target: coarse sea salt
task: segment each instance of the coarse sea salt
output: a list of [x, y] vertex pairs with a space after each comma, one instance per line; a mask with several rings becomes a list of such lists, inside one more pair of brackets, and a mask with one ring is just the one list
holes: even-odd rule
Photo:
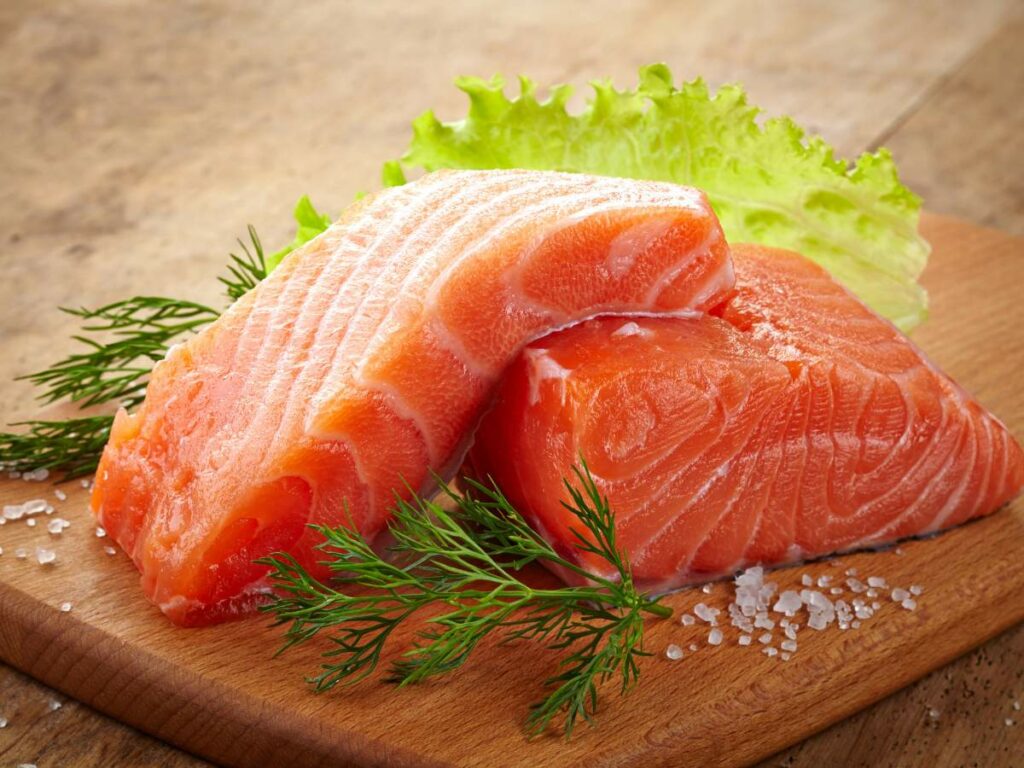
[[884, 578], [875, 576], [872, 576], [867, 579], [868, 586], [875, 588], [887, 588], [888, 584]]
[[910, 593], [908, 590], [900, 588], [894, 588], [891, 593], [891, 597], [892, 601], [897, 602], [901, 602], [906, 599], [910, 597]]
[[742, 646], [747, 646], [751, 645], [752, 641], [751, 635], [743, 634], [738, 639], [738, 644]]
[[24, 560], [28, 557], [28, 550], [23, 547], [18, 547], [14, 553], [16, 558]]
[[95, 530], [95, 536], [98, 538], [103, 538], [106, 536], [106, 532], [104, 528], [98, 526]]
[[688, 647], [688, 648], [690, 652], [694, 652], [698, 650], [698, 647], [696, 643], [691, 643]]
[[802, 601], [799, 593], [791, 590], [788, 590], [781, 593], [773, 608], [776, 613], [782, 613], [790, 617], [795, 615], [797, 610], [802, 606]]
[[780, 649], [790, 652], [795, 652], [798, 646], [795, 640], [788, 639], [780, 642]]
[[54, 550], [41, 547], [37, 547], [36, 552], [36, 556], [37, 560], [40, 565], [47, 565], [55, 563], [57, 559], [57, 555]]
[[778, 650], [773, 647], [767, 647], [763, 649], [763, 653], [769, 657], [773, 657], [778, 654]]
[[721, 644], [723, 640], [723, 634], [721, 630], [717, 628], [713, 628], [709, 633], [708, 638], [708, 644], [716, 646]]
[[923, 591], [923, 587], [916, 585], [912, 585], [909, 589], [910, 593], [915, 596], [920, 596]]
[[694, 614], [700, 619], [711, 625], [715, 625], [717, 622], [717, 618], [720, 613], [719, 609], [711, 608], [703, 603], [699, 603], [693, 607]]
[[690, 626], [694, 624], [696, 620], [692, 615], [688, 614], [683, 614], [680, 619], [680, 623], [684, 626]]
[[0, 716], [0, 728], [6, 728], [8, 724], [8, 720], [4, 717]]
[[59, 607], [59, 611], [66, 613], [71, 611], [73, 607], [71, 602], [63, 602]]
[[112, 556], [116, 554], [116, 550], [114, 547], [110, 546], [105, 546], [104, 551], [108, 556]]
[[681, 659], [683, 656], [683, 649], [679, 646], [675, 644], [669, 644], [666, 649], [665, 654], [666, 658], [673, 661]]
[[702, 586], [701, 591], [705, 594], [710, 594], [713, 590], [713, 584], [709, 583]]
[[63, 490], [59, 489], [55, 489], [54, 494], [57, 499], [62, 502], [67, 500], [67, 494]]
[[63, 704], [59, 700], [55, 699], [51, 699], [48, 704], [49, 711], [53, 712], [58, 710], [62, 708]]
[[901, 603], [901, 607], [906, 610], [911, 611], [915, 610], [917, 606], [917, 602], [912, 598], [905, 598]]

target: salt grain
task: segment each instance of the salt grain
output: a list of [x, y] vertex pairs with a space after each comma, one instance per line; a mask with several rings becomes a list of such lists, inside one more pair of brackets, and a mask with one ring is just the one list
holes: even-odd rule
[[801, 578], [801, 582], [803, 586], [808, 587], [815, 585], [813, 579], [809, 574], [804, 574]]
[[28, 556], [28, 551], [25, 547], [20, 547], [15, 550], [15, 554], [16, 558], [21, 559], [26, 559]]
[[785, 633], [786, 637], [792, 640], [796, 639], [797, 634], [796, 625], [790, 625], [785, 628]]
[[110, 546], [105, 546], [104, 551], [108, 556], [112, 556], [116, 554], [116, 550], [114, 547]]
[[719, 609], [712, 608], [701, 602], [694, 606], [693, 612], [696, 616], [703, 621], [714, 626], [717, 622], [717, 617], [720, 613]]
[[787, 652], [784, 652], [780, 654], [780, 659], [783, 661], [789, 661], [791, 658], [791, 654]]
[[767, 647], [762, 650], [768, 657], [774, 657], [779, 652], [773, 647]]
[[850, 567], [852, 568], [847, 569], [845, 573], [848, 576], [856, 576], [858, 572], [856, 568]]
[[865, 587], [863, 583], [858, 580], [854, 578], [850, 578], [845, 582], [850, 590], [855, 593], [860, 593], [865, 591]]
[[107, 535], [105, 529], [101, 527], [97, 527], [95, 530], [95, 536], [98, 538], [103, 538]]
[[832, 580], [830, 576], [826, 575], [818, 577], [817, 584], [818, 588], [824, 588], [830, 585]]
[[703, 586], [701, 591], [705, 594], [711, 594], [711, 593], [713, 589], [713, 585], [709, 583]]
[[872, 576], [867, 579], [868, 586], [876, 588], [887, 588], [888, 586], [886, 581], [883, 577]]
[[674, 643], [667, 646], [665, 653], [667, 659], [674, 661], [681, 659], [684, 653], [682, 648]]
[[891, 597], [892, 601], [897, 602], [901, 602], [906, 599], [910, 597], [910, 592], [905, 589], [899, 588], [894, 588], [891, 593]]
[[832, 587], [829, 592], [833, 595], [838, 595], [842, 594], [844, 590], [840, 587]]
[[8, 724], [8, 720], [0, 715], [0, 729], [5, 728]]
[[751, 645], [752, 641], [751, 635], [741, 635], [738, 639], [738, 644], [742, 646], [747, 646]]
[[782, 593], [772, 609], [778, 613], [783, 613], [787, 616], [794, 616], [797, 610], [801, 607], [802, 603], [799, 593], [789, 590]]
[[713, 628], [710, 632], [708, 636], [708, 643], [711, 645], [716, 646], [721, 644], [723, 640], [723, 634], [721, 630], [717, 628]]
[[916, 585], [912, 585], [909, 589], [910, 593], [915, 596], [920, 596], [923, 591], [923, 587]]
[[681, 616], [680, 623], [684, 626], [690, 626], [694, 624], [696, 620], [692, 615], [688, 614], [684, 614]]
[[62, 708], [63, 704], [59, 701], [55, 699], [51, 699], [48, 704], [49, 711], [53, 712], [58, 710]]
[[929, 708], [927, 712], [928, 718], [934, 721], [938, 720], [941, 714], [940, 710], [933, 708]]
[[767, 632], [758, 637], [759, 642], [766, 645], [771, 642], [772, 638], [772, 634]]
[[692, 652], [698, 651], [698, 647], [696, 643], [691, 643], [688, 648]]
[[901, 602], [901, 607], [908, 611], [912, 611], [916, 609], [917, 605], [916, 601], [911, 598], [907, 598]]
[[63, 490], [59, 489], [55, 489], [54, 494], [57, 499], [62, 502], [67, 500], [67, 495]]
[[1005, 726], [1010, 727], [1015, 725], [1015, 721], [1011, 718], [1006, 718], [1004, 721]]
[[73, 606], [71, 602], [65, 602], [60, 605], [59, 610], [66, 613], [71, 611]]
[[39, 547], [36, 548], [36, 557], [39, 564], [44, 565], [52, 564], [56, 562], [57, 556], [55, 550]]
[[794, 652], [797, 650], [797, 644], [794, 640], [788, 639], [781, 642], [780, 645], [781, 649], [785, 651]]
[[1020, 711], [1021, 709], [1021, 704], [1019, 700], [1018, 701], [1014, 701], [1012, 707], [1015, 711]]
[[36, 525], [36, 521], [34, 518], [30, 518], [26, 520], [26, 525], [29, 527], [35, 527]]
[[877, 589], [873, 588], [869, 588], [866, 592], [866, 596], [870, 598], [874, 598], [878, 597], [878, 593]]

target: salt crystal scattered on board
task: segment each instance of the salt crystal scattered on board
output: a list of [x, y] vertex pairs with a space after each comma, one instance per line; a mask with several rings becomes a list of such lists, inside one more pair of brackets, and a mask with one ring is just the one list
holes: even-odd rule
[[747, 646], [751, 645], [752, 639], [751, 635], [741, 635], [738, 639], [738, 644], [742, 646]]
[[698, 647], [696, 643], [691, 643], [689, 646], [689, 651], [694, 652], [698, 650]]
[[36, 552], [36, 556], [37, 560], [40, 565], [47, 565], [55, 563], [57, 559], [56, 553], [54, 550], [41, 547], [37, 547]]
[[116, 550], [114, 547], [110, 546], [105, 546], [104, 551], [108, 556], [112, 556], [116, 554]]
[[66, 613], [71, 611], [73, 606], [71, 602], [64, 602], [60, 605], [59, 610]]
[[696, 620], [692, 615], [688, 614], [683, 614], [680, 619], [680, 623], [684, 626], [690, 626], [694, 624]]
[[790, 660], [791, 656], [791, 654], [787, 652], [784, 652], [780, 654], [780, 658], [782, 661], [786, 661]]
[[721, 644], [723, 640], [723, 634], [721, 630], [717, 628], [713, 628], [710, 632], [708, 636], [708, 644], [716, 646]]
[[8, 724], [8, 720], [4, 717], [0, 716], [0, 729], [5, 728]]
[[64, 705], [59, 700], [55, 699], [51, 699], [48, 704], [49, 711], [53, 712], [59, 710]]
[[21, 559], [26, 559], [28, 556], [28, 551], [25, 547], [20, 547], [15, 550], [15, 554], [16, 558]]
[[927, 714], [930, 719], [934, 721], [938, 720], [941, 714], [940, 710], [933, 708], [928, 708]]
[[710, 594], [713, 590], [713, 584], [709, 583], [703, 586], [701, 590], [704, 594]]
[[67, 497], [66, 493], [60, 489], [55, 489], [54, 492], [55, 497], [60, 501], [66, 501]]
[[106, 536], [106, 532], [104, 528], [98, 526], [95, 530], [95, 536], [98, 538], [103, 538]]
[[905, 598], [901, 603], [902, 608], [906, 610], [911, 611], [916, 610], [917, 604], [915, 600], [911, 598]]
[[923, 588], [918, 585], [912, 585], [909, 589], [910, 593], [915, 596], [919, 596], [923, 593]]
[[901, 602], [906, 599], [910, 597], [910, 591], [900, 588], [894, 588], [891, 593], [891, 598], [893, 602]]
[[683, 656], [683, 651], [681, 647], [675, 644], [669, 644], [667, 647], [665, 652], [666, 658], [673, 661], [681, 659]]
[[1016, 711], [1020, 711], [1021, 709], [1021, 704], [1019, 700], [1017, 700], [1013, 702], [1012, 708]]
[[1004, 721], [1005, 726], [1010, 727], [1014, 725], [1015, 725], [1015, 721], [1011, 718], [1006, 718]]

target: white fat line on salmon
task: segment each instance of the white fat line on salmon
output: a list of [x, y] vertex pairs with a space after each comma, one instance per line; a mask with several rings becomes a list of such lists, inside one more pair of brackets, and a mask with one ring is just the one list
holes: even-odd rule
[[[930, 459], [933, 459], [933, 445], [947, 432], [949, 425], [949, 415], [952, 411], [943, 405], [941, 421], [934, 431], [929, 443], [923, 450], [919, 450], [917, 457], [909, 468], [903, 469], [900, 482], [890, 487], [882, 494], [860, 505], [850, 517], [856, 519], [871, 515], [872, 511], [903, 491], [904, 487], [911, 482], [921, 482], [919, 475], [931, 479], [933, 475]], [[901, 438], [899, 446], [893, 449], [892, 457], [896, 456], [897, 448], [905, 445], [905, 441]], [[954, 442], [946, 450], [954, 453], [957, 446]], [[906, 514], [906, 510], [900, 516], [900, 520]], [[924, 480], [926, 487], [928, 481]], [[939, 461], [944, 460], [940, 456]], [[909, 447], [913, 448], [912, 443]]]
[[[922, 532], [926, 534], [937, 532], [943, 527], [955, 508], [966, 492], [979, 457], [978, 442], [981, 438], [976, 430], [970, 430], [970, 421], [964, 420], [964, 432], [970, 436], [972, 449], [970, 467], [963, 471], [963, 476], [954, 495], [950, 494], [945, 505], [941, 508], [931, 523]], [[985, 468], [984, 480], [978, 487], [980, 494], [984, 494], [987, 489], [990, 474], [994, 463], [991, 454]], [[984, 426], [990, 454], [992, 453], [993, 435], [989, 421], [982, 415], [981, 420]], [[957, 456], [957, 451], [953, 451], [944, 469], [944, 473]]]
[[[496, 218], [495, 223], [467, 247], [438, 274], [425, 294], [424, 303], [429, 307], [436, 306], [440, 290], [448, 283], [451, 276], [458, 273], [466, 261], [492, 249], [499, 243], [521, 228], [521, 225], [534, 219], [543, 214], [553, 219], [551, 230], [534, 236], [518, 255], [518, 261], [505, 270], [507, 276], [515, 271], [558, 225], [571, 218], [570, 211], [578, 210], [578, 205], [595, 199], [595, 192], [591, 189], [581, 192], [578, 186], [566, 179], [544, 180], [514, 188], [507, 192], [484, 201], [489, 209], [501, 211], [498, 204], [522, 198], [532, 201], [517, 209], [513, 215]], [[445, 238], [449, 245], [453, 234], [465, 229], [473, 235], [473, 227], [480, 222], [472, 217], [463, 217], [445, 232]], [[535, 193], [546, 189], [552, 192], [549, 196], [537, 200]], [[419, 266], [413, 273], [416, 277], [421, 276], [423, 266]]]
[[634, 226], [616, 236], [610, 243], [605, 262], [612, 277], [616, 279], [620, 278], [629, 272], [635, 264], [637, 257], [661, 239], [672, 227], [672, 221], [663, 219], [654, 219]]
[[[722, 239], [721, 231], [716, 227], [710, 227], [701, 243], [692, 249], [686, 259], [668, 268], [651, 287], [643, 301], [648, 305], [654, 305], [661, 294], [676, 278], [698, 261], [710, 257], [712, 248]], [[730, 255], [725, 261], [722, 269], [714, 271], [709, 279], [713, 286], [706, 286], [707, 295], [712, 295], [715, 289], [713, 285], [719, 282], [719, 287], [734, 280], [734, 269]]]
[[[307, 412], [306, 430], [311, 427], [311, 421], [344, 379], [345, 366], [354, 356], [349, 354], [353, 345], [359, 345], [359, 350], [365, 352], [382, 324], [388, 320], [389, 312], [378, 318], [376, 325], [364, 320], [367, 316], [367, 308], [393, 301], [391, 282], [380, 277], [394, 271], [414, 246], [429, 233], [433, 234], [432, 224], [446, 214], [461, 199], [458, 193], [441, 205], [432, 205], [436, 189], [451, 183], [444, 174], [410, 186], [404, 204], [398, 204], [385, 221], [385, 227], [378, 227], [368, 245], [362, 247], [357, 263], [323, 316], [307, 360], [319, 362], [322, 353], [326, 353], [327, 363], [314, 391], [312, 403]], [[425, 211], [427, 216], [398, 247], [392, 247], [384, 258], [378, 258], [383, 247], [400, 235], [410, 222], [414, 221]], [[346, 303], [352, 303], [340, 339], [332, 335], [332, 325], [322, 320], [336, 317], [344, 311]], [[400, 293], [410, 275], [406, 271], [398, 288]], [[319, 365], [308, 368], [310, 377], [319, 373]], [[469, 195], [476, 187], [465, 185], [463, 193]], [[374, 223], [371, 216], [363, 216], [357, 221]]]
[[630, 321], [622, 324], [615, 331], [611, 333], [611, 337], [620, 338], [638, 336], [642, 338], [648, 338], [654, 335], [649, 329], [642, 329], [635, 321]]
[[540, 401], [540, 390], [542, 382], [553, 380], [559, 381], [560, 395], [560, 403], [564, 408], [566, 395], [566, 379], [572, 374], [572, 370], [565, 368], [552, 358], [547, 348], [527, 348], [524, 353], [529, 365], [529, 403], [532, 407]]

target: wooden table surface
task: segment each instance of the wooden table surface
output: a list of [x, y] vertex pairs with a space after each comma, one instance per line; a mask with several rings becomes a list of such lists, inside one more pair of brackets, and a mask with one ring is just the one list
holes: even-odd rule
[[[458, 74], [526, 73], [545, 83], [612, 76], [621, 87], [632, 83], [639, 64], [666, 60], [680, 78], [701, 74], [714, 85], [737, 80], [747, 85], [753, 101], [821, 133], [846, 156], [884, 144], [893, 150], [907, 183], [924, 197], [928, 208], [1024, 235], [1024, 101], [1024, 13], [1019, 2], [692, 2], [523, 2], [488, 4], [460, 0], [428, 3], [234, 2], [180, 2], [4, 0], [0, 7], [0, 262], [5, 305], [0, 308], [0, 381], [36, 369], [69, 349], [61, 340], [73, 327], [51, 308], [56, 304], [97, 303], [135, 293], [165, 293], [214, 302], [220, 289], [212, 277], [246, 223], [255, 223], [268, 243], [287, 240], [289, 207], [304, 192], [335, 213], [357, 190], [375, 187], [380, 163], [404, 149], [412, 117], [430, 106], [449, 119], [465, 108], [450, 82]], [[1024, 751], [1024, 716], [1011, 708], [1024, 697], [1024, 628], [1018, 627], [897, 694], [764, 763], [787, 766], [1017, 766]], [[77, 766], [196, 766], [204, 763], [52, 693], [0, 664], [0, 765]], [[36, 413], [28, 387], [0, 388], [0, 414], [7, 422]]]

